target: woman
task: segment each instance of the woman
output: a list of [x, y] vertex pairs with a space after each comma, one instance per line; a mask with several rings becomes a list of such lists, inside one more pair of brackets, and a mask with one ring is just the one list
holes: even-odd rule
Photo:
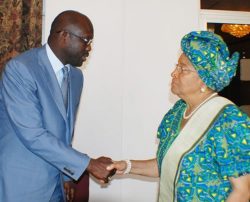
[[172, 74], [171, 92], [181, 98], [164, 117], [158, 129], [158, 137], [160, 141], [156, 159], [145, 160], [119, 161], [115, 162], [107, 168], [108, 170], [116, 168], [118, 174], [129, 173], [152, 177], [160, 177], [160, 182], [159, 201], [164, 202], [179, 201], [177, 202], [200, 201], [207, 202], [211, 201], [244, 202], [248, 202], [250, 197], [250, 148], [249, 144], [250, 140], [250, 121], [249, 117], [230, 101], [222, 97], [218, 96], [217, 92], [221, 91], [224, 87], [228, 85], [235, 74], [239, 57], [239, 53], [234, 53], [230, 60], [228, 49], [222, 38], [211, 32], [202, 31], [198, 32], [192, 32], [183, 37], [181, 44], [183, 52], [179, 59], [175, 69]]

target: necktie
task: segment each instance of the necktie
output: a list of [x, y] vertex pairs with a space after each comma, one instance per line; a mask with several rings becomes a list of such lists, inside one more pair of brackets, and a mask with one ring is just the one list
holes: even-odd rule
[[69, 75], [68, 68], [69, 67], [65, 66], [62, 68], [63, 76], [61, 87], [61, 89], [63, 97], [64, 103], [66, 109], [67, 111], [68, 101], [68, 83], [69, 77], [68, 79]]

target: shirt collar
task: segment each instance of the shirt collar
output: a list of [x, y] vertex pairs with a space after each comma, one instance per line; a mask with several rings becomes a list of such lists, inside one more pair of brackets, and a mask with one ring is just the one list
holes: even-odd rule
[[50, 44], [46, 44], [46, 51], [50, 62], [55, 73], [56, 75], [59, 71], [60, 72], [64, 65], [63, 64], [56, 56], [51, 49], [49, 45]]

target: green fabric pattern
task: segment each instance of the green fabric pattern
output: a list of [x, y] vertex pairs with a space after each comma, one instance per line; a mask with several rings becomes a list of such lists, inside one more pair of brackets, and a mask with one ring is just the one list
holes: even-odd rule
[[[234, 105], [229, 105], [224, 108], [211, 125], [210, 129], [207, 131], [202, 139], [181, 158], [175, 190], [175, 195], [178, 202], [200, 201], [209, 202], [225, 202], [232, 189], [229, 180], [231, 176], [236, 177], [250, 173], [250, 120], [248, 116]], [[157, 153], [158, 165], [160, 169], [165, 154], [179, 133], [179, 127], [182, 115], [186, 107], [184, 100], [179, 100], [173, 107], [164, 117], [158, 129], [158, 137], [160, 140], [159, 148]]]

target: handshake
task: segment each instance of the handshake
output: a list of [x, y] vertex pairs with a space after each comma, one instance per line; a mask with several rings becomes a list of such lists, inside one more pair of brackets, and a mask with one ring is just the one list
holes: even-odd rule
[[91, 159], [89, 164], [87, 168], [87, 171], [97, 179], [98, 179], [100, 183], [108, 183], [111, 179], [112, 176], [117, 173], [118, 174], [124, 174], [128, 173], [131, 168], [131, 163], [126, 161], [117, 161], [115, 162], [111, 159], [107, 157], [100, 157], [96, 159]]
[[[129, 173], [129, 172], [131, 168], [131, 164], [126, 161], [115, 161], [115, 162], [111, 159], [107, 157], [100, 157], [96, 159], [91, 159], [88, 166], [86, 170], [93, 176], [102, 184], [108, 183], [111, 179], [112, 176], [116, 174], [124, 174]], [[75, 184], [71, 181], [66, 181], [68, 182], [64, 182], [64, 190], [67, 202], [72, 202], [74, 198], [75, 190]]]

